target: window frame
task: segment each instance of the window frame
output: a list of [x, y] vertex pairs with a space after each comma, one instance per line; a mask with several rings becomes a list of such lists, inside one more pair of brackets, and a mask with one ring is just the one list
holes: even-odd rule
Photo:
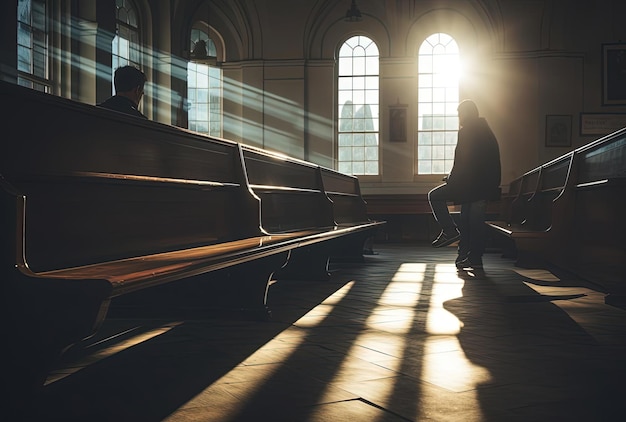
[[[193, 34], [195, 30], [206, 36], [208, 55], [206, 59], [192, 59], [191, 54], [187, 67], [187, 100], [185, 109], [187, 120], [186, 125], [188, 129], [200, 132], [211, 136], [222, 137], [224, 132], [223, 111], [223, 72], [221, 68], [220, 63], [223, 59], [224, 52], [223, 41], [220, 35], [210, 26], [204, 22], [200, 21], [196, 21], [192, 26], [189, 32], [190, 52], [193, 51], [194, 43]], [[192, 98], [196, 98], [199, 92], [197, 91], [192, 93], [192, 89], [202, 89], [203, 87], [195, 88], [190, 87], [190, 75], [192, 64], [197, 68], [201, 66], [206, 68], [207, 82], [206, 80], [207, 97], [207, 101], [200, 104], [206, 104], [206, 112], [208, 119], [204, 121], [193, 117], [195, 112]], [[192, 128], [192, 122], [206, 122], [207, 126], [207, 131], [199, 130], [196, 128]], [[218, 99], [217, 104], [211, 101], [212, 95], [216, 93]], [[211, 75], [211, 73], [218, 73], [217, 77]], [[211, 129], [217, 125], [218, 131]], [[218, 117], [215, 119], [210, 118], [214, 115]]]
[[[27, 0], [30, 5], [29, 22], [25, 22], [21, 20], [19, 15], [20, 11], [18, 1], [18, 15], [16, 16], [17, 24], [17, 35], [16, 58], [17, 84], [48, 93], [52, 92], [53, 82], [51, 76], [52, 67], [50, 50], [51, 48], [51, 40], [50, 33], [51, 29], [50, 16], [50, 2], [46, 0]], [[38, 33], [43, 33], [43, 42], [39, 41], [44, 46], [40, 46], [41, 63], [44, 67], [43, 76], [37, 75], [33, 69], [37, 60], [36, 55], [37, 48], [35, 38]], [[33, 8], [33, 3], [39, 3], [43, 5], [43, 29], [37, 28], [33, 21], [34, 17]], [[20, 50], [28, 50], [30, 72], [20, 68]], [[29, 35], [29, 44], [28, 46], [21, 43], [22, 38], [20, 35], [22, 27]]]
[[[457, 72], [454, 87], [448, 86], [441, 76], [444, 72], [438, 72], [437, 68], [449, 69], [453, 66], [443, 66], [447, 59], [456, 62], [456, 69], [460, 71], [461, 61], [461, 54], [458, 42], [454, 37], [444, 32], [434, 32], [428, 36], [419, 44], [417, 58], [417, 120], [418, 125], [416, 137], [414, 167], [414, 176], [420, 178], [435, 177], [448, 174], [453, 164], [459, 126], [458, 121], [458, 115], [456, 109], [460, 100], [460, 77]], [[430, 170], [420, 173], [420, 161], [424, 154], [429, 155]], [[426, 109], [430, 111], [432, 128], [424, 129], [422, 125], [429, 121], [425, 119]], [[443, 54], [439, 54], [439, 61], [436, 57], [437, 48], [444, 48]], [[424, 94], [430, 94], [430, 101], [423, 101]], [[443, 101], [436, 99], [435, 94], [443, 95]], [[449, 45], [453, 53], [445, 52]], [[434, 168], [433, 164], [441, 164], [441, 168]], [[431, 71], [426, 73], [422, 70], [429, 67]], [[431, 80], [431, 84], [424, 86], [425, 81]], [[447, 39], [443, 47], [442, 36]], [[430, 46], [430, 51], [425, 53], [424, 49]], [[442, 120], [435, 119], [439, 113]], [[437, 43], [433, 42], [433, 37], [437, 37]], [[424, 151], [430, 148], [429, 152]]]
[[[119, 67], [131, 65], [141, 69], [143, 65], [142, 60], [142, 48], [141, 19], [140, 10], [135, 2], [131, 0], [116, 0], [115, 5], [115, 34], [111, 43], [111, 79], [113, 82], [115, 70]], [[127, 5], [131, 7], [136, 19], [137, 25], [134, 27], [128, 22], [120, 20], [119, 13], [120, 7], [118, 3], [120, 1]], [[129, 57], [123, 56], [119, 49], [119, 38], [124, 39], [128, 44]], [[136, 35], [136, 42], [122, 37], [121, 38], [120, 31], [122, 29], [132, 32]], [[138, 61], [133, 61], [132, 53], [134, 44]], [[112, 94], [115, 94], [114, 83], [111, 87]], [[117, 66], [116, 64], [117, 57]]]
[[[380, 177], [382, 172], [381, 147], [380, 55], [380, 48], [372, 37], [362, 34], [356, 34], [348, 37], [338, 44], [337, 54], [335, 102], [336, 120], [336, 136], [334, 145], [335, 161], [335, 166], [339, 171], [365, 178]], [[354, 70], [355, 56], [364, 66], [364, 72], [355, 74]], [[375, 162], [376, 172], [366, 171], [367, 162]], [[353, 128], [355, 123], [362, 125], [361, 130], [343, 130], [341, 126]], [[350, 148], [350, 160], [341, 160], [342, 154], [347, 153], [347, 148]], [[344, 74], [343, 64], [350, 63], [351, 71]], [[352, 140], [349, 145], [342, 145], [347, 135], [352, 136]], [[354, 171], [354, 163], [362, 164], [363, 170]], [[350, 105], [343, 99], [349, 97], [353, 100], [359, 98], [360, 102], [352, 101]], [[349, 47], [353, 53], [349, 56], [341, 52]], [[354, 54], [357, 48], [363, 49], [363, 55]], [[361, 110], [364, 115], [362, 119], [357, 118], [356, 114]], [[371, 47], [375, 48], [375, 55], [365, 50]], [[367, 159], [368, 154], [375, 154], [375, 159]], [[342, 163], [350, 163], [350, 169], [345, 168]], [[363, 138], [363, 142], [358, 141], [356, 146], [354, 140]], [[358, 160], [353, 159], [355, 151], [358, 155]], [[371, 122], [372, 128], [363, 127]], [[349, 113], [351, 117], [342, 117], [345, 113]], [[373, 73], [368, 72], [370, 68], [375, 68]], [[352, 112], [345, 107], [352, 106]], [[350, 42], [356, 43], [351, 47]], [[361, 39], [367, 40], [364, 44]], [[375, 88], [370, 87], [375, 84]]]

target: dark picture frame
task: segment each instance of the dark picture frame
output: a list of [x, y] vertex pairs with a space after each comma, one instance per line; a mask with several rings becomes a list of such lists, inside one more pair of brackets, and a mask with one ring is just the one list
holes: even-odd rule
[[572, 129], [572, 115], [546, 115], [545, 140], [545, 147], [571, 147]]
[[622, 105], [626, 104], [626, 43], [602, 44], [602, 69], [603, 67], [602, 78], [603, 95], [602, 99], [603, 105]]
[[407, 142], [407, 108], [403, 105], [396, 106], [390, 107], [389, 112], [390, 119], [389, 120], [389, 142]]

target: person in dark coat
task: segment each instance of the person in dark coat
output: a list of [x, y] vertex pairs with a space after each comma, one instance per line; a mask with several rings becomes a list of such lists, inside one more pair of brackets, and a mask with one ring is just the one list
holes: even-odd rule
[[[472, 100], [464, 100], [458, 105], [459, 126], [458, 137], [453, 166], [449, 175], [444, 179], [445, 183], [431, 190], [428, 195], [433, 214], [442, 229], [439, 235], [432, 243], [434, 247], [448, 246], [459, 239], [459, 254], [456, 261], [457, 267], [482, 268], [482, 257], [485, 247], [486, 228], [484, 224], [486, 201], [498, 199], [500, 193], [501, 169], [499, 147], [495, 136], [485, 119], [479, 116], [478, 108]], [[448, 201], [462, 205], [458, 228], [452, 218], [447, 207]]]
[[115, 70], [114, 77], [114, 84], [116, 94], [97, 106], [143, 118], [148, 118], [137, 109], [144, 92], [144, 86], [147, 79], [144, 73], [140, 70], [133, 66], [123, 66]]

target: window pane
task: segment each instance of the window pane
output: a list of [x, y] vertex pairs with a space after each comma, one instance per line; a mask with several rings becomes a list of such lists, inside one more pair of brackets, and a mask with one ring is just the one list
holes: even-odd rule
[[432, 132], [426, 131], [420, 131], [418, 134], [418, 151], [420, 151], [422, 146], [432, 145]]
[[341, 77], [339, 78], [338, 79], [338, 89], [341, 90], [351, 90], [352, 88], [352, 78]]
[[350, 147], [339, 147], [338, 150], [339, 159], [340, 163], [343, 162], [352, 161], [352, 148]]
[[432, 168], [432, 161], [430, 160], [419, 160], [418, 163], [418, 174], [431, 174], [433, 173]]
[[445, 145], [445, 137], [443, 132], [439, 131], [433, 131], [432, 136], [433, 134], [433, 145], [437, 145], [442, 146], [440, 145]]
[[341, 160], [338, 164], [338, 170], [343, 173], [350, 174], [354, 174], [352, 169], [352, 165], [351, 162], [341, 162]]
[[444, 174], [446, 173], [445, 168], [445, 164], [444, 160], [433, 160], [432, 163], [432, 170], [431, 170], [433, 174]]
[[365, 150], [365, 159], [369, 161], [376, 161], [378, 158], [378, 147], [366, 147]]
[[419, 73], [432, 73], [432, 69], [433, 63], [432, 57], [429, 55], [423, 55], [419, 57]]
[[378, 56], [374, 57], [367, 57], [366, 60], [366, 73], [369, 75], [378, 75], [379, 73], [379, 63]]
[[378, 159], [370, 161], [366, 161], [365, 166], [365, 174], [370, 175], [377, 175], [379, 171], [378, 170]]
[[361, 105], [365, 103], [365, 95], [364, 91], [358, 91], [354, 90], [356, 91], [352, 91], [353, 95], [353, 100], [354, 104], [359, 105]]
[[[353, 107], [351, 105], [353, 102], [353, 98], [352, 91], [350, 90], [348, 91], [339, 91], [338, 94], [338, 103], [340, 104], [340, 108], [345, 107], [350, 103], [349, 107]], [[340, 112], [340, 116], [344, 116], [344, 114]]]
[[454, 158], [454, 156], [455, 146], [451, 145], [446, 145], [444, 154], [445, 154], [444, 158], [448, 160], [453, 160]]
[[365, 73], [365, 58], [363, 57], [354, 57], [352, 61], [353, 61], [353, 74], [356, 75], [364, 75]]
[[350, 57], [340, 57], [339, 60], [339, 75], [342, 76], [351, 75], [352, 73], [352, 58]]
[[350, 132], [353, 130], [353, 126], [354, 126], [352, 118], [345, 118], [343, 119], [339, 119], [339, 131], [342, 132]]
[[432, 147], [430, 146], [423, 145], [418, 148], [418, 160], [430, 160], [432, 157]]
[[339, 146], [348, 146], [352, 145], [352, 135], [350, 134], [339, 134], [339, 138], [338, 136], [339, 142]]
[[19, 45], [17, 47], [17, 56], [18, 61], [17, 66], [18, 70], [21, 71], [30, 73], [31, 69], [31, 58], [30, 49]]
[[352, 78], [353, 84], [353, 89], [363, 90], [365, 87], [365, 78], [363, 77], [354, 77]]

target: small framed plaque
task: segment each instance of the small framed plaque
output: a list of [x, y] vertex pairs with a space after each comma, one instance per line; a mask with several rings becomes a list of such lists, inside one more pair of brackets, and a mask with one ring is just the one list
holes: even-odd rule
[[546, 115], [546, 124], [545, 147], [571, 147], [572, 123], [572, 115]]

